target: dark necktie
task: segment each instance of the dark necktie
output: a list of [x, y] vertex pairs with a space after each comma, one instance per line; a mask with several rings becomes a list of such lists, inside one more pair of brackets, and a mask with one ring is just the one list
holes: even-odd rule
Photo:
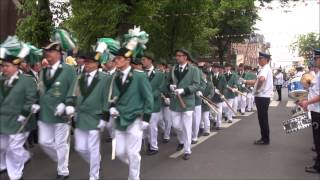
[[85, 77], [85, 81], [86, 87], [89, 87], [89, 80], [90, 74], [86, 74]]
[[48, 65], [46, 73], [46, 77], [47, 79], [51, 79], [52, 77], [51, 72], [52, 68], [53, 67], [49, 66]]
[[183, 67], [179, 67], [179, 72], [182, 73], [183, 71]]

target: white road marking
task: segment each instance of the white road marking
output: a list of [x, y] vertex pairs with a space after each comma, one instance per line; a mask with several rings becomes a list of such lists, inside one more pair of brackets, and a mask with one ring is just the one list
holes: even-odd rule
[[295, 107], [296, 105], [294, 101], [288, 101], [286, 105], [286, 107]]
[[[211, 137], [219, 133], [215, 132], [211, 132], [209, 136], [202, 136], [198, 138], [198, 143], [194, 144], [191, 145], [191, 149], [192, 149], [205, 141]], [[233, 119], [233, 123], [230, 123], [224, 122], [221, 124], [221, 128], [227, 128], [240, 121], [242, 119]], [[176, 152], [169, 156], [171, 158], [176, 158], [184, 154], [184, 150], [183, 149], [181, 150]]]
[[221, 127], [223, 128], [227, 128], [240, 121], [242, 119], [233, 119], [233, 122], [232, 123], [228, 123], [225, 121], [222, 122]]
[[253, 114], [255, 112], [245, 112], [245, 114], [243, 115], [240, 114], [236, 116], [239, 116], [237, 117], [249, 116]]
[[[191, 147], [191, 149], [195, 147], [211, 137], [219, 133], [215, 132], [211, 132], [209, 136], [202, 136], [198, 138], [198, 142], [196, 144], [192, 144]], [[179, 157], [179, 156], [184, 154], [184, 150], [183, 149], [181, 150], [176, 152], [169, 156], [171, 158], [175, 158]]]
[[268, 106], [273, 107], [277, 107], [279, 105], [279, 101], [271, 101], [270, 105]]

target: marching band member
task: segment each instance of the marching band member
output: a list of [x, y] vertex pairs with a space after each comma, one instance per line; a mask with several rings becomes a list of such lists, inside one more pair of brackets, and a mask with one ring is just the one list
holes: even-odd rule
[[275, 81], [274, 83], [275, 83], [276, 88], [278, 95], [278, 101], [281, 101], [282, 100], [281, 91], [282, 86], [284, 82], [283, 76], [283, 72], [282, 74], [281, 69], [278, 69], [277, 72], [274, 77]]
[[[167, 91], [165, 86], [164, 85], [162, 90], [163, 94], [159, 96], [163, 97], [161, 99], [162, 106], [161, 108], [162, 118], [164, 122], [164, 132], [163, 136], [162, 143], [166, 144], [167, 143], [170, 141], [170, 136], [172, 124], [171, 116], [170, 103], [170, 98], [171, 94]], [[167, 64], [165, 64], [164, 67], [164, 73], [163, 71], [165, 78], [165, 84], [169, 84], [168, 83], [170, 76], [170, 70]]]
[[63, 116], [65, 112], [65, 102], [67, 94], [71, 87], [71, 85], [75, 78], [76, 73], [71, 65], [61, 64], [61, 47], [59, 43], [52, 43], [44, 48], [44, 54], [48, 63], [47, 67], [41, 70], [40, 75], [40, 118], [38, 122], [39, 134], [39, 143], [46, 154], [57, 163], [57, 174], [56, 179], [62, 180], [63, 179], [67, 179], [69, 175], [69, 157], [70, 143], [69, 139], [70, 131], [70, 125], [67, 119]]
[[[243, 116], [245, 113], [245, 109], [247, 104], [246, 103], [247, 97], [242, 95], [238, 94], [238, 96], [237, 96], [240, 112]], [[247, 74], [246, 73], [244, 69], [244, 64], [242, 63], [240, 63], [238, 67], [238, 77], [241, 78], [246, 79]], [[247, 90], [245, 86], [245, 84], [243, 84], [239, 83], [238, 86], [239, 91], [245, 95], [247, 95]]]
[[[234, 103], [236, 99], [235, 100], [236, 95], [233, 89], [233, 88], [237, 88], [237, 78], [236, 74], [232, 73], [231, 71], [232, 65], [228, 63], [226, 63], [224, 67], [225, 67], [225, 71], [224, 75], [226, 80], [226, 87], [223, 93], [227, 100], [229, 104], [233, 107], [234, 107]], [[226, 117], [227, 117], [227, 121], [228, 123], [232, 123], [232, 116], [234, 116], [235, 115], [230, 108], [227, 108]]]
[[[191, 144], [196, 144], [198, 141], [198, 137], [200, 128], [202, 111], [202, 101], [200, 97], [201, 96], [203, 95], [202, 91], [203, 92], [206, 86], [206, 84], [202, 70], [199, 67], [192, 64], [191, 63], [193, 62], [189, 62], [191, 66], [192, 65], [195, 66], [195, 67], [197, 70], [200, 77], [200, 85], [195, 95], [195, 106], [193, 114], [192, 127], [192, 139]], [[204, 133], [203, 132], [203, 129], [201, 129], [200, 134]]]
[[[213, 65], [212, 74], [212, 80], [213, 84], [216, 89], [215, 91], [223, 92], [225, 88], [226, 84], [226, 80], [222, 73], [220, 73], [220, 66], [218, 63], [214, 63]], [[215, 117], [216, 126], [215, 124], [216, 130], [221, 130], [222, 116], [223, 105], [224, 103], [220, 95], [217, 94], [219, 93], [215, 93], [212, 99], [213, 102], [217, 104], [218, 108], [218, 112]]]
[[[210, 110], [209, 106], [205, 103], [203, 103], [202, 106], [202, 116], [201, 114], [202, 121], [204, 125], [203, 135], [206, 136], [210, 135], [210, 123], [209, 116]], [[204, 90], [203, 91], [203, 96], [209, 98], [207, 99], [211, 99], [213, 97], [214, 93], [214, 86], [212, 81], [210, 81], [208, 74], [210, 73], [208, 72], [204, 73], [203, 74], [206, 85]]]
[[308, 95], [308, 99], [301, 100], [298, 104], [306, 111], [309, 110], [311, 113], [312, 125], [313, 138], [315, 146], [316, 156], [315, 162], [313, 166], [307, 167], [305, 169], [306, 172], [315, 173], [320, 173], [320, 93], [319, 95], [320, 89], [320, 69], [319, 71], [320, 65], [320, 49], [314, 51], [314, 62], [316, 67], [314, 68], [315, 72], [315, 76], [314, 78], [309, 85], [310, 87], [308, 88], [309, 92]]
[[194, 66], [188, 64], [188, 59], [191, 59], [189, 52], [183, 49], [180, 49], [175, 51], [175, 56], [177, 63], [172, 69], [170, 73], [170, 83], [169, 87], [171, 91], [175, 94], [170, 100], [170, 109], [172, 112], [172, 118], [173, 126], [176, 130], [177, 135], [179, 143], [176, 150], [179, 151], [184, 149], [184, 153], [183, 160], [189, 160], [191, 156], [192, 117], [195, 104], [195, 93], [198, 89], [200, 85], [200, 79], [198, 71]]
[[154, 99], [154, 104], [153, 109], [150, 120], [149, 131], [150, 132], [149, 136], [149, 140], [150, 146], [146, 153], [149, 155], [153, 155], [158, 153], [158, 139], [157, 141], [158, 135], [158, 125], [160, 120], [161, 102], [161, 92], [163, 89], [164, 84], [165, 86], [165, 75], [159, 71], [155, 69], [154, 64], [153, 66], [154, 59], [154, 55], [150, 52], [146, 52], [142, 55], [141, 62], [142, 64], [152, 88], [152, 92]]
[[[19, 65], [22, 61], [17, 56], [7, 55], [3, 60], [3, 79], [0, 80], [0, 131], [0, 171], [7, 171], [9, 178], [13, 180], [22, 179], [24, 166], [26, 162], [30, 159], [30, 153], [24, 149], [23, 145], [27, 139], [30, 129], [23, 126], [26, 122], [29, 127], [32, 120], [30, 115], [35, 111], [33, 106], [36, 102], [37, 98], [37, 85], [34, 79], [29, 75], [19, 72]], [[20, 130], [22, 126], [23, 131]]]
[[258, 117], [261, 133], [261, 138], [254, 141], [255, 146], [256, 145], [268, 145], [270, 142], [269, 128], [268, 115], [268, 110], [270, 102], [271, 97], [272, 99], [273, 93], [273, 78], [272, 71], [269, 64], [271, 57], [271, 55], [265, 53], [259, 52], [258, 62], [261, 67], [261, 69], [258, 74], [257, 79], [258, 80], [243, 80], [243, 83], [248, 84], [255, 84], [254, 89], [255, 101], [257, 109]]
[[132, 58], [132, 51], [125, 48], [121, 48], [114, 60], [118, 71], [113, 84], [111, 84], [113, 90], [112, 95], [113, 99], [117, 99], [113, 106], [109, 110], [110, 115], [115, 119], [115, 126], [116, 152], [116, 156], [123, 162], [129, 165], [129, 175], [128, 179], [136, 180], [140, 179], [140, 172], [141, 158], [140, 153], [142, 142], [143, 130], [147, 128], [153, 108], [153, 102], [154, 98], [152, 94], [152, 89], [145, 73], [134, 70], [130, 65]]
[[78, 76], [74, 81], [68, 93], [68, 96], [66, 102], [66, 115], [70, 117], [74, 115], [75, 127], [74, 133], [75, 141], [75, 149], [87, 163], [89, 163], [90, 168], [89, 177], [90, 180], [95, 180], [99, 179], [99, 172], [101, 159], [100, 150], [100, 132], [106, 127], [105, 113], [107, 106], [107, 76], [103, 73], [99, 71], [99, 61], [95, 59], [95, 53], [91, 52], [87, 53], [80, 53], [79, 55], [84, 61], [84, 73]]
[[[251, 112], [253, 108], [254, 98], [252, 90], [253, 90], [253, 86], [249, 84], [245, 84], [245, 86], [247, 89], [248, 90], [247, 95], [247, 111], [250, 112]], [[246, 75], [245, 80], [254, 80], [256, 79], [256, 75], [255, 72], [252, 71], [252, 67], [250, 66], [245, 66]]]
[[[29, 71], [25, 74], [28, 74], [32, 76], [35, 80], [38, 87], [39, 81], [39, 74], [42, 68], [41, 64], [40, 59], [28, 60], [32, 58], [28, 56], [26, 58], [27, 63], [28, 61], [28, 66], [30, 66]], [[37, 127], [36, 122], [39, 118], [39, 113], [36, 113], [35, 116], [36, 119], [34, 128], [36, 129], [31, 130], [28, 139], [28, 143], [29, 147], [33, 147], [33, 144], [38, 144], [38, 131]], [[37, 94], [37, 104], [39, 104], [38, 100], [39, 98], [39, 91]]]

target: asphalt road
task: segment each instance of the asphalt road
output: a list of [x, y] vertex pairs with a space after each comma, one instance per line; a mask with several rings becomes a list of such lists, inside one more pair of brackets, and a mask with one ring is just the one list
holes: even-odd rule
[[[183, 160], [181, 156], [174, 154], [177, 143], [176, 137], [172, 137], [171, 141], [167, 144], [160, 143], [160, 151], [157, 155], [148, 156], [142, 151], [141, 179], [220, 179], [279, 179], [294, 180], [320, 180], [320, 176], [316, 174], [312, 174], [304, 172], [304, 167], [313, 163], [312, 158], [315, 154], [311, 151], [312, 143], [312, 139], [311, 128], [307, 128], [296, 133], [292, 134], [285, 134], [282, 127], [282, 121], [289, 119], [291, 107], [288, 107], [288, 101], [286, 93], [286, 89], [283, 89], [283, 101], [279, 103], [273, 101], [269, 111], [269, 117], [271, 140], [271, 144], [266, 146], [259, 146], [253, 145], [253, 141], [259, 137], [259, 130], [256, 112], [248, 116], [236, 117], [240, 120], [229, 127], [219, 131], [213, 135], [206, 139], [201, 138], [203, 142], [192, 148], [193, 153], [191, 159], [187, 161]], [[32, 160], [26, 167], [24, 173], [24, 179], [28, 180], [39, 179], [39, 180], [54, 179], [56, 172], [56, 164], [49, 159], [41, 150], [38, 145], [31, 149], [33, 156]], [[118, 160], [111, 161], [111, 143], [103, 142], [101, 174], [103, 179], [126, 179], [128, 174], [128, 167]], [[70, 180], [88, 179], [89, 166], [80, 157], [73, 149], [70, 154]], [[0, 179], [3, 180], [8, 179], [7, 174], [1, 174]]]

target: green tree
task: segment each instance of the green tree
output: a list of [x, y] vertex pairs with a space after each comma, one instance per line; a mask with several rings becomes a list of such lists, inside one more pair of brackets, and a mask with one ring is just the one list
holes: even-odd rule
[[290, 49], [294, 52], [298, 52], [298, 55], [303, 57], [306, 59], [312, 57], [313, 50], [315, 49], [319, 49], [320, 47], [320, 35], [317, 33], [312, 32], [312, 33], [305, 34], [299, 35], [295, 41], [290, 45]]
[[19, 38], [24, 41], [29, 42], [36, 46], [41, 47], [43, 46], [49, 41], [50, 33], [53, 27], [52, 16], [50, 9], [50, 5], [49, 0], [23, 0], [19, 6], [17, 6], [19, 14], [24, 18], [18, 20], [16, 33]]
[[225, 0], [218, 0], [213, 2], [213, 9], [216, 13], [213, 14], [208, 24], [208, 27], [216, 28], [218, 36], [214, 35], [209, 37], [209, 45], [212, 47], [213, 51], [212, 50], [213, 58], [217, 56], [221, 65], [226, 59], [226, 54], [230, 48], [231, 42], [240, 42], [244, 40], [245, 36], [239, 36], [233, 37], [228, 35], [247, 34], [253, 32], [253, 26], [258, 18], [257, 12], [256, 8], [254, 4], [254, 0], [239, 0], [235, 1]]

